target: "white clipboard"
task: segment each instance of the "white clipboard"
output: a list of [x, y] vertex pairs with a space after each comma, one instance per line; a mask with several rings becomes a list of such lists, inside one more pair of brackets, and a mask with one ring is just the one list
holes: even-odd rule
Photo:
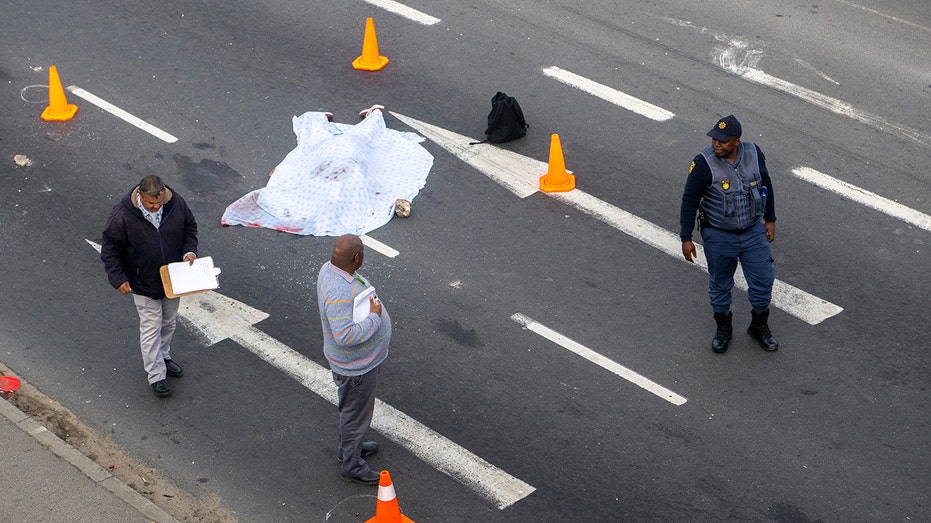
[[221, 271], [214, 266], [212, 257], [197, 258], [192, 265], [186, 261], [171, 263], [160, 267], [160, 275], [167, 298], [173, 298], [198, 292], [213, 290], [219, 287], [218, 276]]
[[353, 307], [353, 322], [358, 323], [366, 319], [371, 311], [371, 307], [369, 297], [375, 294], [375, 288], [370, 286], [355, 296]]

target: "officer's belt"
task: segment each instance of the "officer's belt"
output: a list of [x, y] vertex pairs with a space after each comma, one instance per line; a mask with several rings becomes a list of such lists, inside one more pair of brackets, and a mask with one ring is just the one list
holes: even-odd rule
[[714, 226], [707, 222], [702, 223], [702, 227], [706, 228], [713, 229], [737, 235], [740, 235], [748, 232], [755, 227], [756, 223], [752, 225], [742, 229], [732, 230], [734, 229], [726, 229]]

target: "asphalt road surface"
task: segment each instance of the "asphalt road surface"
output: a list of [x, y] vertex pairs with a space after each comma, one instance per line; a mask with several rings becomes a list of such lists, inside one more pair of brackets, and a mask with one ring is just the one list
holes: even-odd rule
[[[243, 521], [323, 521], [350, 505], [365, 519], [374, 515], [374, 488], [341, 482], [335, 458], [336, 410], [330, 401], [315, 295], [316, 270], [328, 259], [333, 239], [219, 225], [225, 205], [265, 183], [269, 172], [294, 146], [291, 116], [326, 109], [350, 124], [373, 102], [388, 106], [388, 127], [422, 133], [436, 162], [411, 214], [373, 231], [362, 272], [374, 282], [395, 323], [392, 349], [379, 382], [375, 468], [391, 471], [402, 512], [416, 521], [923, 521], [931, 518], [929, 428], [931, 252], [931, 14], [925, 1], [601, 1], [431, 2], [297, 1], [156, 2], [99, 0], [7, 1], [0, 3], [0, 261], [0, 360], [148, 465], [197, 495], [214, 496]], [[750, 314], [745, 292], [734, 290], [735, 337], [726, 355], [710, 352], [714, 326], [707, 300], [707, 274], [678, 254], [678, 208], [689, 162], [710, 141], [704, 134], [719, 117], [734, 113], [743, 123], [744, 139], [761, 145], [775, 184], [778, 224], [773, 250], [780, 290], [769, 321], [781, 349], [767, 354], [743, 332]], [[186, 371], [166, 400], [154, 397], [141, 367], [134, 306], [108, 285], [96, 249], [109, 210], [144, 174], [158, 174], [187, 199], [199, 221], [200, 250], [223, 270], [214, 302], [188, 301], [172, 352]], [[531, 126], [525, 139], [469, 149], [458, 136], [481, 139], [491, 98], [498, 90], [517, 97]], [[544, 173], [555, 133], [577, 191], [554, 197], [534, 190], [533, 177]], [[50, 65], [55, 65], [78, 113], [69, 123], [42, 122]], [[380, 72], [355, 71], [367, 16], [374, 19], [380, 52], [391, 60]], [[77, 94], [90, 93], [152, 127], [130, 122]], [[26, 155], [32, 165], [17, 166], [13, 155]]]

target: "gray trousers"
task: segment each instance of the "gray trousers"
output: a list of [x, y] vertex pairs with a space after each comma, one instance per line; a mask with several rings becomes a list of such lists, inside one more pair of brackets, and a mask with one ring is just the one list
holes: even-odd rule
[[339, 453], [342, 458], [341, 474], [345, 476], [360, 477], [369, 473], [371, 469], [367, 462], [361, 458], [362, 445], [373, 416], [375, 401], [375, 393], [379, 369], [377, 367], [367, 373], [359, 376], [345, 376], [332, 372], [333, 378], [338, 388], [339, 434]]
[[170, 359], [170, 345], [176, 326], [176, 320], [181, 298], [165, 298], [158, 300], [141, 295], [133, 294], [134, 301], [139, 317], [140, 346], [145, 370], [148, 376], [148, 382], [151, 384], [166, 378], [166, 368], [165, 359]]

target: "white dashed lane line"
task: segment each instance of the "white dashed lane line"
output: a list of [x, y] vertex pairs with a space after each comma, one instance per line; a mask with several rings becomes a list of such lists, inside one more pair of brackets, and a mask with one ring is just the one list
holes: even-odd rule
[[365, 2], [421, 24], [426, 25], [433, 25], [441, 21], [440, 19], [407, 6], [398, 2], [391, 0], [364, 0]]
[[674, 118], [674, 113], [652, 104], [617, 90], [558, 67], [548, 67], [543, 69], [544, 74], [569, 85], [623, 108], [650, 119], [661, 122]]
[[807, 167], [798, 167], [791, 170], [792, 174], [802, 180], [813, 184], [851, 200], [884, 213], [888, 215], [902, 220], [925, 230], [931, 231], [931, 215], [923, 213], [866, 190]]
[[87, 101], [150, 134], [168, 143], [178, 142], [178, 138], [168, 133], [112, 104], [81, 88], [72, 85], [66, 88], [67, 90]]
[[595, 364], [675, 405], [680, 406], [687, 402], [686, 398], [616, 362], [569, 338], [539, 323], [527, 316], [520, 313], [511, 316], [512, 320], [539, 335]]

